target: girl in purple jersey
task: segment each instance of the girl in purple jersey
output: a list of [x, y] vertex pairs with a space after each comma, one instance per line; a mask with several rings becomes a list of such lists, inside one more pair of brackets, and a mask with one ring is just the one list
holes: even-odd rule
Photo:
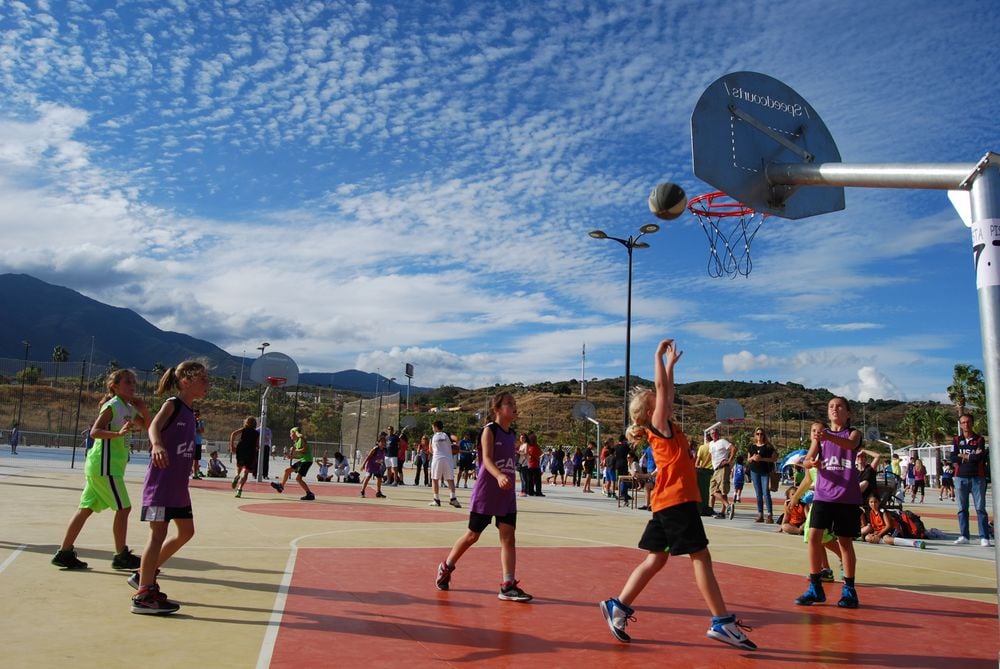
[[[193, 514], [188, 486], [195, 444], [196, 422], [191, 406], [194, 400], [203, 398], [211, 387], [206, 367], [200, 362], [186, 361], [165, 371], [159, 383], [157, 394], [177, 393], [164, 402], [148, 429], [151, 446], [151, 457], [144, 483], [141, 519], [150, 523], [150, 538], [142, 556], [140, 570], [129, 579], [129, 584], [137, 589], [131, 608], [133, 613], [162, 615], [176, 612], [180, 607], [159, 590], [156, 580], [157, 569], [192, 538], [194, 533]], [[167, 540], [169, 521], [174, 521], [178, 533]]]
[[516, 555], [515, 538], [516, 516], [516, 497], [514, 489], [514, 477], [517, 467], [517, 438], [512, 425], [517, 416], [516, 400], [509, 392], [500, 392], [493, 397], [490, 407], [496, 418], [484, 427], [479, 440], [479, 460], [482, 464], [470, 498], [470, 515], [467, 532], [457, 540], [446, 559], [437, 569], [436, 587], [440, 590], [448, 590], [451, 576], [460, 557], [477, 542], [481, 534], [494, 518], [499, 532], [501, 549], [500, 554], [503, 579], [501, 583], [498, 599], [510, 601], [527, 602], [533, 598], [519, 588], [515, 577]]
[[803, 467], [816, 469], [816, 487], [810, 514], [807, 539], [810, 570], [810, 585], [806, 592], [795, 600], [796, 605], [806, 606], [826, 601], [820, 574], [824, 555], [823, 534], [827, 530], [838, 538], [844, 573], [844, 583], [838, 607], [856, 609], [859, 603], [855, 587], [856, 557], [852, 540], [860, 534], [860, 518], [859, 507], [862, 501], [858, 469], [854, 466], [855, 454], [861, 443], [861, 433], [850, 426], [851, 412], [847, 398], [837, 396], [828, 402], [829, 428], [814, 433], [810, 448], [803, 461]]

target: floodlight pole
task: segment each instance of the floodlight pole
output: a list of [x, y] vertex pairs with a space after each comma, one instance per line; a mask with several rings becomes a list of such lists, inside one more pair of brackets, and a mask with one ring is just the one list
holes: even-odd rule
[[628, 410], [630, 383], [630, 351], [632, 295], [633, 248], [648, 248], [650, 244], [638, 241], [644, 234], [652, 234], [659, 230], [659, 225], [651, 223], [642, 226], [638, 235], [629, 236], [628, 240], [610, 236], [601, 230], [590, 231], [589, 236], [596, 239], [608, 239], [618, 242], [626, 248], [628, 256], [627, 311], [626, 328], [625, 369], [623, 407], [623, 434], [629, 427], [629, 414]]
[[[969, 191], [973, 258], [975, 263], [986, 390], [988, 429], [991, 438], [989, 454], [992, 471], [1000, 471], [1000, 349], [1000, 256], [991, 250], [1000, 246], [1000, 154], [989, 152], [976, 164], [848, 164], [843, 163], [807, 164], [770, 164], [765, 167], [765, 174], [771, 187], [772, 195], [777, 194], [782, 186], [799, 186], [803, 185], [960, 190]], [[997, 595], [1000, 600], [1000, 545], [995, 548], [995, 570], [998, 584]], [[993, 495], [993, 518], [1000, 509], [1000, 496]]]

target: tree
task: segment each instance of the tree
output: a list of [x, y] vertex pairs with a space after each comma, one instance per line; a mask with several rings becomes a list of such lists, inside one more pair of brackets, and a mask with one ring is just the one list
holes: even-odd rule
[[55, 370], [55, 375], [54, 386], [58, 387], [59, 369], [59, 365], [69, 360], [70, 355], [68, 350], [62, 346], [58, 345], [54, 347], [52, 355], [52, 361], [56, 363]]
[[915, 407], [908, 410], [897, 428], [911, 436], [913, 446], [916, 447], [918, 444], [923, 422], [922, 410]]
[[22, 382], [27, 385], [36, 385], [41, 377], [42, 373], [42, 369], [36, 366], [29, 365], [16, 373], [15, 378], [19, 384]]
[[936, 445], [940, 444], [944, 440], [945, 436], [953, 430], [954, 424], [948, 412], [942, 406], [931, 406], [923, 411], [922, 420], [922, 437], [926, 440]]
[[985, 395], [983, 391], [984, 383], [982, 372], [973, 366], [966, 364], [956, 364], [953, 373], [953, 382], [947, 389], [948, 396], [955, 405], [958, 415], [965, 413], [967, 405], [971, 404], [973, 400], [978, 400]]

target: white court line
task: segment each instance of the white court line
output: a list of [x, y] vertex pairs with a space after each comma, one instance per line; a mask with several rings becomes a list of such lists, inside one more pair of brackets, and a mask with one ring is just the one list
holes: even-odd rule
[[10, 556], [0, 564], [0, 573], [2, 573], [18, 556], [27, 546], [22, 544], [18, 546]]
[[280, 585], [276, 594], [275, 600], [265, 633], [257, 663], [257, 669], [266, 669], [270, 664], [278, 631], [279, 631], [288, 592], [297, 556], [297, 547], [295, 539], [291, 543], [291, 550]]

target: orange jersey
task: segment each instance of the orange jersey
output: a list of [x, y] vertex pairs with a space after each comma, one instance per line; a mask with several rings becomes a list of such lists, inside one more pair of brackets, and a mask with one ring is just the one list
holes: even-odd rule
[[668, 422], [668, 429], [673, 436], [667, 437], [652, 428], [647, 428], [647, 439], [651, 447], [654, 461], [656, 465], [656, 478], [655, 485], [650, 494], [651, 510], [655, 512], [687, 502], [700, 502], [701, 498], [698, 487], [694, 464], [687, 438], [672, 422]]
[[803, 505], [799, 504], [792, 506], [787, 500], [785, 506], [786, 512], [784, 522], [796, 526], [800, 526], [804, 524], [806, 519], [806, 511]]
[[887, 526], [886, 521], [886, 517], [888, 517], [888, 528], [890, 533], [894, 529], [896, 524], [894, 519], [881, 511], [882, 510], [872, 511], [869, 509], [866, 514], [873, 533], [881, 533]]

